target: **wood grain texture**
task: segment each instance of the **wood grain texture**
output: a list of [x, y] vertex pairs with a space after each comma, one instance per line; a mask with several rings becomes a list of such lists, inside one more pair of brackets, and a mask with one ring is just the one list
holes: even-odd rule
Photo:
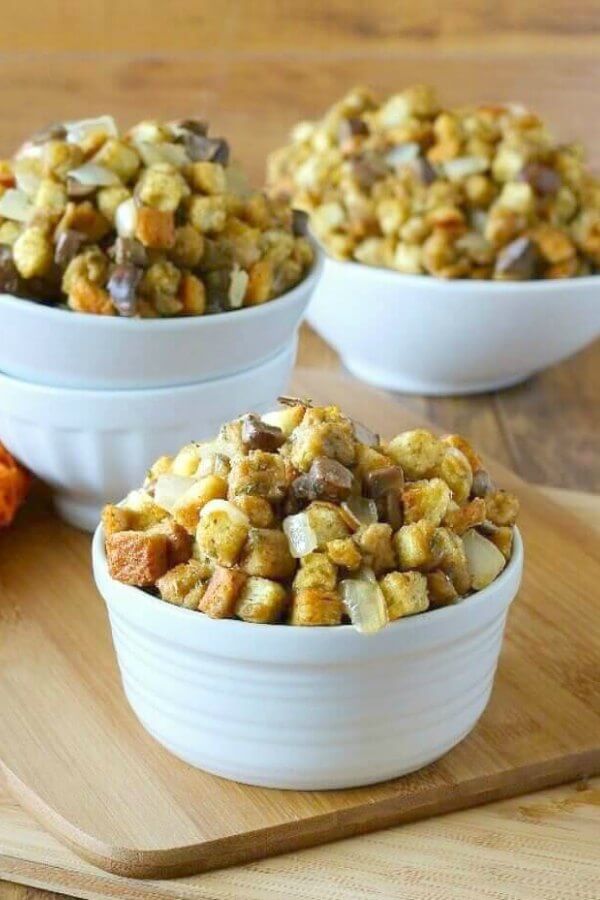
[[[520, 598], [511, 614], [497, 681], [490, 705], [472, 735], [439, 762], [406, 778], [368, 788], [317, 793], [263, 790], [225, 782], [178, 762], [141, 730], [122, 697], [102, 603], [94, 590], [89, 567], [89, 539], [32, 507], [2, 543], [3, 618], [0, 644], [0, 761], [9, 789], [26, 808], [85, 857], [117, 874], [171, 876], [245, 861], [548, 786], [600, 771], [600, 693], [595, 688], [600, 637], [591, 627], [600, 568], [594, 533], [500, 467], [490, 469], [503, 485], [517, 489], [522, 499], [521, 526], [527, 549], [527, 566]], [[296, 373], [294, 389], [302, 395], [342, 404], [350, 414], [389, 435], [415, 424], [415, 418], [395, 402], [355, 381], [311, 370]]]
[[[288, 900], [291, 896], [311, 900], [355, 900], [377, 896], [383, 900], [396, 900], [400, 895], [416, 900], [430, 900], [434, 896], [464, 900], [506, 900], [506, 889], [521, 900], [596, 900], [597, 832], [600, 822], [600, 778], [588, 783], [580, 783], [392, 829], [240, 867], [175, 881], [149, 882], [126, 881], [87, 864], [40, 827], [0, 788], [0, 876], [74, 895], [96, 898], [163, 898], [201, 900]], [[547, 496], [600, 532], [600, 498], [553, 489], [543, 489]], [[57, 894], [0, 881], [0, 900], [54, 900]]]

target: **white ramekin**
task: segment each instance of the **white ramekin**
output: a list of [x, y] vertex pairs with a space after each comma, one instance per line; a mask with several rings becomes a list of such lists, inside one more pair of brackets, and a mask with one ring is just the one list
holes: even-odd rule
[[41, 386], [0, 375], [0, 441], [21, 461], [52, 488], [58, 512], [72, 525], [91, 531], [95, 529], [102, 505], [121, 499], [133, 485], [141, 483], [149, 465], [161, 454], [176, 452], [185, 442], [214, 436], [222, 423], [249, 410], [264, 412], [273, 407], [277, 396], [286, 391], [296, 355], [297, 339], [295, 335], [285, 349], [269, 360], [239, 374], [174, 388], [160, 388], [132, 391], [91, 391]]
[[360, 635], [351, 627], [301, 627], [250, 624], [235, 620], [217, 620], [167, 603], [109, 578], [102, 531], [99, 527], [93, 540], [93, 566], [97, 586], [107, 605], [115, 648], [127, 699], [145, 729], [167, 749], [188, 763], [229, 779], [259, 786], [310, 790], [352, 787], [389, 779], [416, 770], [442, 756], [469, 733], [486, 707], [492, 687], [509, 606], [519, 589], [524, 551], [519, 533], [515, 531], [514, 554], [506, 569], [491, 586], [456, 605], [394, 622], [373, 636]]
[[139, 320], [79, 314], [0, 294], [0, 372], [33, 383], [80, 389], [139, 389], [190, 384], [243, 371], [270, 359], [289, 343], [303, 315], [322, 268], [322, 259], [319, 251], [310, 273], [300, 284], [283, 296], [263, 305], [233, 312], [208, 316], [154, 320]]
[[474, 393], [509, 386], [568, 356], [594, 340], [600, 333], [600, 276], [530, 282], [452, 281], [417, 275], [413, 276], [353, 262], [340, 262], [326, 256], [322, 275], [306, 315], [313, 328], [340, 353], [345, 366], [356, 376], [378, 386], [403, 392], [438, 395]]

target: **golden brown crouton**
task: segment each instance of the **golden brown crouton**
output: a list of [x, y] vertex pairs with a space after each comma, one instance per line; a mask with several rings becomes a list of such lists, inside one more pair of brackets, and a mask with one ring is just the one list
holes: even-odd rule
[[159, 249], [169, 249], [175, 244], [175, 221], [173, 212], [163, 211], [149, 207], [142, 207], [138, 210], [136, 228], [136, 237], [145, 247]]
[[266, 452], [259, 450], [252, 450], [245, 456], [236, 456], [232, 461], [231, 472], [229, 482], [229, 491], [231, 500], [241, 494], [249, 494], [259, 496], [271, 501], [278, 501], [284, 498], [289, 481], [289, 473], [284, 460], [279, 454]]
[[249, 278], [245, 294], [244, 303], [249, 306], [259, 305], [269, 300], [273, 290], [273, 281], [274, 275], [272, 262], [267, 259], [256, 261], [250, 268], [249, 273]]
[[108, 536], [106, 540], [106, 549], [109, 572], [112, 578], [127, 584], [141, 587], [152, 586], [167, 570], [167, 540], [164, 535], [150, 534], [138, 531], [122, 531]]
[[454, 501], [461, 506], [469, 497], [473, 481], [473, 474], [469, 460], [461, 450], [453, 447], [447, 447], [440, 461], [433, 472], [450, 487]]
[[418, 522], [403, 526], [394, 534], [394, 542], [400, 569], [404, 570], [425, 568], [431, 564], [432, 558], [432, 543], [436, 529], [432, 522], [423, 519]]
[[202, 579], [203, 566], [194, 559], [169, 569], [156, 583], [161, 596], [165, 600], [176, 605], [182, 605], [185, 597]]
[[105, 536], [128, 530], [130, 527], [129, 513], [124, 508], [113, 505], [105, 505], [102, 511], [101, 520]]
[[289, 438], [293, 430], [301, 423], [306, 409], [303, 405], [299, 404], [294, 406], [289, 406], [266, 414], [262, 417], [263, 421], [272, 426], [277, 427], [282, 431], [286, 438]]
[[66, 230], [75, 230], [85, 235], [89, 241], [96, 243], [106, 236], [111, 230], [111, 224], [106, 217], [96, 210], [93, 204], [88, 201], [77, 203], [68, 203], [64, 213], [57, 227], [57, 235]]
[[343, 610], [343, 604], [337, 591], [328, 591], [312, 588], [308, 588], [293, 593], [291, 604], [290, 624], [300, 626], [332, 626], [341, 624]]
[[316, 501], [307, 506], [306, 513], [310, 527], [314, 530], [316, 537], [318, 550], [325, 550], [329, 541], [347, 538], [350, 534], [350, 530], [338, 506], [329, 502]]
[[164, 520], [168, 515], [166, 511], [155, 503], [153, 499], [147, 491], [141, 489], [130, 492], [123, 503], [124, 508], [128, 511], [130, 526], [131, 530], [139, 530], [143, 531]]
[[296, 592], [306, 589], [315, 588], [331, 592], [335, 589], [337, 581], [337, 568], [325, 553], [314, 552], [306, 555], [300, 561], [300, 566], [294, 578], [293, 587]]
[[427, 591], [427, 578], [419, 572], [399, 572], [395, 571], [387, 574], [379, 581], [386, 603], [388, 615], [390, 621], [406, 616], [424, 612], [429, 606]]
[[371, 472], [378, 469], [387, 468], [394, 464], [393, 460], [388, 456], [375, 449], [364, 444], [358, 443], [356, 451], [356, 472], [359, 477], [363, 478]]
[[417, 429], [404, 432], [396, 436], [387, 446], [387, 452], [397, 464], [401, 466], [408, 480], [416, 480], [424, 477], [437, 465], [441, 458], [443, 450], [441, 442], [430, 432], [424, 429]]
[[427, 574], [427, 586], [430, 608], [436, 608], [448, 605], [454, 602], [458, 596], [457, 592], [448, 575], [440, 570], [435, 570]]
[[199, 605], [206, 592], [207, 586], [206, 582], [200, 581], [184, 596], [182, 604], [183, 607], [192, 610], [199, 610]]
[[227, 482], [218, 475], [209, 475], [199, 479], [181, 495], [172, 508], [172, 514], [176, 521], [186, 529], [190, 534], [194, 533], [198, 525], [201, 510], [210, 500], [226, 498], [227, 492]]
[[206, 310], [206, 290], [202, 281], [197, 277], [186, 272], [181, 278], [178, 291], [178, 298], [183, 306], [182, 313], [185, 315], [203, 315]]
[[386, 571], [393, 569], [397, 566], [397, 560], [392, 540], [392, 527], [386, 523], [374, 523], [369, 525], [361, 527], [354, 536], [367, 565], [378, 575]]
[[460, 435], [456, 434], [444, 435], [441, 440], [444, 445], [456, 448], [462, 452], [469, 461], [473, 474], [483, 468], [483, 463], [480, 457], [475, 451], [469, 441]]
[[283, 532], [275, 529], [265, 529], [251, 528], [248, 535], [240, 560], [240, 567], [249, 575], [276, 580], [284, 580], [292, 576], [296, 567], [296, 562], [290, 554], [287, 538]]
[[363, 563], [363, 558], [355, 542], [351, 537], [329, 541], [326, 546], [328, 556], [334, 564], [345, 568], [350, 571], [354, 571], [360, 568]]
[[162, 474], [170, 474], [172, 470], [173, 460], [171, 456], [164, 455], [160, 457], [153, 463], [148, 472], [148, 478], [151, 480], [156, 478]]
[[502, 553], [507, 561], [512, 556], [512, 549], [514, 537], [514, 532], [512, 527], [508, 526], [495, 526], [487, 521], [481, 531]]
[[439, 525], [447, 511], [451, 497], [448, 485], [438, 477], [433, 479], [411, 482], [406, 485], [402, 494], [402, 499], [405, 523], [410, 524], [424, 519], [435, 525]]
[[448, 574], [458, 594], [462, 596], [471, 589], [471, 578], [462, 539], [448, 528], [442, 527], [435, 530], [436, 557], [435, 566]]
[[246, 581], [246, 574], [239, 570], [217, 566], [206, 589], [199, 603], [199, 610], [214, 618], [225, 618], [234, 616], [237, 600]]
[[115, 315], [115, 310], [110, 295], [102, 288], [90, 282], [83, 278], [78, 278], [73, 281], [70, 289], [67, 302], [69, 307], [73, 310], [77, 312], [100, 315]]
[[276, 582], [268, 579], [257, 577], [249, 577], [241, 591], [236, 606], [235, 612], [238, 617], [247, 622], [262, 623], [273, 623], [281, 620], [287, 601], [287, 593], [284, 587]]
[[248, 525], [242, 521], [238, 521], [225, 510], [215, 510], [201, 517], [196, 533], [196, 541], [199, 552], [223, 566], [230, 566], [236, 563], [245, 545], [248, 534]]
[[469, 529], [477, 526], [483, 523], [486, 517], [486, 508], [484, 500], [480, 498], [475, 498], [463, 506], [450, 509], [449, 508], [442, 522], [457, 534], [461, 535]]
[[265, 498], [255, 495], [245, 494], [241, 494], [234, 497], [233, 502], [248, 518], [252, 526], [259, 528], [269, 528], [274, 524], [275, 518], [272, 506]]
[[167, 539], [168, 564], [170, 568], [186, 562], [189, 560], [192, 554], [193, 538], [184, 528], [171, 518], [169, 517], [154, 525], [148, 529], [148, 533], [159, 534], [164, 534]]
[[201, 445], [195, 442], [193, 442], [181, 448], [175, 457], [172, 462], [171, 470], [173, 474], [189, 477], [195, 475], [199, 465], [201, 456]]
[[292, 433], [291, 438], [290, 460], [299, 471], [307, 472], [316, 458], [321, 456], [330, 457], [347, 466], [355, 463], [357, 444], [354, 433], [354, 427], [351, 421], [342, 415], [337, 407], [307, 408], [301, 423]]
[[494, 524], [498, 526], [507, 526], [514, 525], [519, 511], [519, 499], [513, 494], [506, 491], [499, 490], [486, 495], [485, 499], [487, 518]]

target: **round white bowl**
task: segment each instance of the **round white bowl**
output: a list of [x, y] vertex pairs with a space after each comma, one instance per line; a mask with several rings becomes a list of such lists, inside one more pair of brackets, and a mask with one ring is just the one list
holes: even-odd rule
[[160, 455], [175, 452], [185, 443], [214, 436], [222, 423], [249, 410], [264, 412], [272, 408], [277, 397], [286, 390], [296, 354], [297, 340], [295, 336], [275, 357], [247, 371], [222, 378], [173, 388], [158, 388], [134, 391], [90, 391], [41, 386], [0, 375], [0, 441], [21, 461], [53, 489], [56, 508], [70, 524], [91, 531], [97, 526], [102, 505], [121, 499], [134, 485], [141, 483], [150, 464]]
[[403, 392], [436, 395], [476, 393], [512, 385], [576, 352], [600, 335], [600, 276], [530, 282], [446, 281], [427, 276], [413, 276], [349, 261], [344, 263], [326, 256], [322, 275], [306, 315], [313, 328], [340, 353], [344, 365], [356, 376], [378, 386]]
[[210, 316], [146, 320], [78, 314], [0, 293], [0, 372], [32, 383], [82, 389], [136, 389], [185, 385], [244, 371], [269, 359], [291, 342], [322, 270], [322, 256], [318, 250], [312, 270], [302, 282], [283, 296], [263, 305]]
[[164, 602], [136, 588], [112, 580], [108, 573], [101, 527], [92, 540], [95, 582], [107, 605], [116, 653], [127, 699], [144, 728], [167, 749], [186, 762], [220, 776], [253, 785], [308, 790], [344, 788], [386, 780], [419, 769], [446, 753], [469, 733], [486, 707], [492, 687], [509, 606], [518, 591], [523, 567], [523, 546], [516, 530], [513, 555], [504, 572], [491, 586], [458, 604], [395, 622], [371, 637], [357, 633], [351, 626], [307, 627], [250, 624], [235, 620], [217, 620]]

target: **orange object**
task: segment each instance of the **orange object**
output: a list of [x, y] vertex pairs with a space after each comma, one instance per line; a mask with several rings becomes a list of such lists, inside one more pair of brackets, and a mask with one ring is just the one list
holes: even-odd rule
[[17, 463], [0, 442], [0, 527], [10, 525], [18, 509], [27, 495], [31, 479], [25, 469]]

